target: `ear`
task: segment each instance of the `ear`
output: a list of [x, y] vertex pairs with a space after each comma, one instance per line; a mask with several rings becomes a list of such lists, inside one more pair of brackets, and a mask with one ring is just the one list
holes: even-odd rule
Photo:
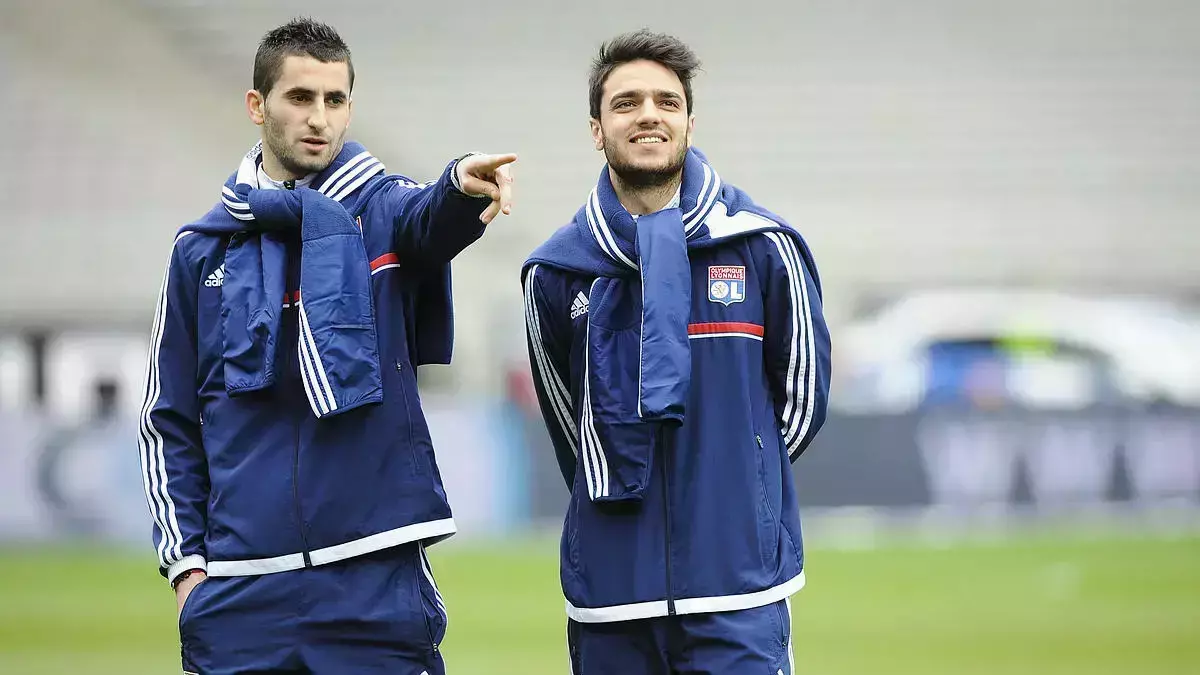
[[265, 121], [265, 100], [261, 93], [252, 89], [246, 93], [245, 101], [248, 115], [250, 119], [255, 125], [262, 126]]
[[598, 119], [590, 118], [589, 123], [595, 151], [596, 150], [603, 150], [604, 146], [604, 137], [602, 128]]
[[687, 147], [692, 147], [693, 143], [693, 137], [695, 122], [695, 114], [689, 116], [687, 127], [686, 137], [687, 141]]

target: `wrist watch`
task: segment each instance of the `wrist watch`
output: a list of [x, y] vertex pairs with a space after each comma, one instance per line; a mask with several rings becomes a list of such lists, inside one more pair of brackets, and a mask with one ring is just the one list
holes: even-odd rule
[[451, 172], [451, 181], [454, 188], [460, 193], [466, 196], [474, 198], [486, 197], [487, 195], [468, 194], [462, 189], [461, 178], [458, 172], [459, 165], [463, 159], [483, 153], [473, 151], [468, 152], [454, 160]]

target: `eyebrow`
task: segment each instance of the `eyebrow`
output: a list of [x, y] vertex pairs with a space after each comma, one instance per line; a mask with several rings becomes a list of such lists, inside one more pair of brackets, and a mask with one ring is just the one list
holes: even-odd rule
[[[610, 101], [616, 101], [620, 99], [641, 97], [648, 93], [644, 90], [626, 90], [615, 93], [611, 98]], [[655, 98], [664, 99], [671, 99], [681, 101], [683, 100], [682, 95], [673, 91], [660, 89], [650, 92]]]
[[[292, 95], [299, 94], [311, 96], [316, 96], [316, 92], [310, 89], [303, 87], [292, 87], [285, 92], [285, 95]], [[340, 90], [332, 90], [326, 93], [326, 97], [335, 96], [339, 96], [343, 98], [348, 98], [348, 94]]]

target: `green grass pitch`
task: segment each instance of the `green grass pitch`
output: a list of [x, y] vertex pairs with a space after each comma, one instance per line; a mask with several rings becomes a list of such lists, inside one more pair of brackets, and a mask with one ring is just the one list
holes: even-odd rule
[[[824, 548], [813, 542], [808, 550], [808, 586], [793, 598], [797, 672], [806, 675], [962, 675], [1131, 675], [1200, 673], [1200, 538], [1141, 538], [1124, 535], [1090, 539], [1032, 535], [1000, 542], [933, 547], [897, 544], [855, 550]], [[178, 673], [179, 666], [173, 599], [144, 553], [92, 548], [0, 548], [0, 672], [6, 675]], [[430, 552], [450, 613], [449, 633], [443, 647], [449, 674], [533, 675], [566, 673], [563, 601], [558, 589], [555, 541], [543, 538], [491, 543], [461, 539], [434, 547]]]

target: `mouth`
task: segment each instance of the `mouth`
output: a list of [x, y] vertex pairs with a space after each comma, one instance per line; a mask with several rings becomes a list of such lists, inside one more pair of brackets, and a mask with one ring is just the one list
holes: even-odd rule
[[330, 144], [326, 140], [315, 137], [306, 137], [301, 140], [301, 144], [310, 151], [319, 152], [325, 149]]
[[664, 133], [657, 131], [651, 131], [649, 132], [641, 132], [631, 137], [630, 142], [634, 144], [645, 145], [666, 143], [668, 141], [667, 137]]

